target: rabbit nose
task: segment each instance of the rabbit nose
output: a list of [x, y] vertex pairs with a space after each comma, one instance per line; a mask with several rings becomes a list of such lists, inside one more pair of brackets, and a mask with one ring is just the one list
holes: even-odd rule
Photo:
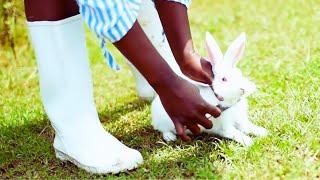
[[242, 95], [246, 94], [245, 93], [245, 90], [242, 88], [240, 88], [241, 94]]

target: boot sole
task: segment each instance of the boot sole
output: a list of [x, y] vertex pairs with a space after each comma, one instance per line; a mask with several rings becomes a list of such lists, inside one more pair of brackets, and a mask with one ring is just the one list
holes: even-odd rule
[[94, 167], [89, 166], [82, 164], [72, 157], [57, 149], [55, 149], [55, 154], [58, 159], [65, 162], [66, 161], [68, 161], [72, 163], [78, 167], [85, 170], [86, 171], [90, 173], [99, 174], [117, 174], [121, 172], [129, 171], [137, 168], [137, 166], [141, 163], [136, 163], [131, 167], [123, 169], [117, 168], [119, 167], [112, 169], [114, 170], [109, 169], [105, 170], [100, 170]]

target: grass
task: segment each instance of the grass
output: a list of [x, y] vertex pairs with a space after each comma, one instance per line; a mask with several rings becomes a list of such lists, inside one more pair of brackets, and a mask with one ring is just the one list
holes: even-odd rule
[[[252, 121], [268, 129], [272, 135], [265, 138], [257, 139], [252, 147], [244, 148], [234, 142], [224, 140], [220, 141], [205, 135], [188, 144], [179, 142], [167, 144], [162, 141], [160, 134], [153, 130], [150, 124], [150, 104], [137, 99], [133, 79], [128, 68], [123, 65], [124, 69], [119, 73], [113, 72], [106, 67], [95, 39], [92, 34], [88, 32], [88, 42], [95, 89], [95, 98], [100, 117], [106, 129], [111, 132], [128, 146], [138, 149], [142, 153], [145, 160], [144, 164], [136, 170], [114, 176], [108, 175], [101, 176], [89, 174], [71, 164], [58, 161], [54, 156], [52, 145], [54, 133], [43, 110], [39, 95], [38, 79], [34, 58], [29, 44], [21, 46], [17, 54], [17, 59], [13, 60], [8, 52], [1, 52], [0, 61], [0, 178], [120, 178], [124, 179], [131, 178], [143, 179], [148, 178], [166, 178], [255, 179], [320, 179], [320, 89], [320, 35], [319, 31], [320, 17], [320, 4], [318, 0], [245, 1], [221, 0], [214, 1], [198, 0], [193, 2], [190, 11], [190, 20], [195, 44], [204, 55], [203, 43], [205, 32], [210, 31], [219, 42], [223, 50], [242, 31], [247, 32], [248, 42], [245, 55], [240, 64], [241, 69], [257, 83], [259, 90], [250, 100]], [[118, 60], [123, 58], [112, 48]]]

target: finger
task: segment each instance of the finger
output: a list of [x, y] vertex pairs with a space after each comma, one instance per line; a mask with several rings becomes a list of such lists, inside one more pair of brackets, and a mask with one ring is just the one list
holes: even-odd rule
[[188, 129], [195, 135], [199, 135], [200, 133], [200, 129], [198, 125], [196, 124], [189, 124], [191, 125], [187, 125], [187, 129]]
[[196, 75], [192, 74], [191, 74], [186, 75], [193, 80], [196, 81], [207, 84], [212, 84], [212, 82], [210, 78], [206, 73], [201, 70], [203, 69], [199, 69], [197, 74]]
[[216, 118], [220, 116], [221, 112], [222, 111], [218, 108], [207, 103], [206, 102], [205, 112], [211, 115]]
[[211, 85], [212, 83], [212, 77], [210, 77], [210, 75], [203, 71], [202, 70], [201, 76], [202, 80], [207, 84]]
[[184, 128], [180, 122], [178, 122], [174, 124], [176, 129], [177, 134], [183, 141], [187, 142], [191, 141], [191, 138], [190, 137], [186, 135]]
[[211, 85], [212, 83], [212, 78], [210, 78], [210, 76], [206, 73], [200, 69], [198, 74], [196, 76], [192, 75], [189, 75], [189, 76], [192, 80], [207, 84]]
[[207, 129], [211, 129], [213, 126], [213, 125], [212, 121], [211, 121], [205, 117], [203, 116], [198, 116], [197, 118], [197, 122], [202, 126]]

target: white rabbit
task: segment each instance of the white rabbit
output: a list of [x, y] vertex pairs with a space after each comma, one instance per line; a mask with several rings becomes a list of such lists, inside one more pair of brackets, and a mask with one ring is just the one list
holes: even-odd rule
[[[200, 91], [200, 93], [204, 100], [213, 105], [220, 107], [222, 110], [220, 117], [216, 118], [211, 117], [209, 118], [213, 123], [212, 129], [207, 129], [200, 127], [202, 132], [213, 134], [226, 138], [234, 140], [245, 146], [251, 145], [253, 141], [248, 135], [249, 134], [256, 136], [267, 136], [267, 130], [261, 127], [255, 125], [249, 121], [248, 114], [248, 103], [246, 97], [256, 90], [255, 84], [244, 77], [243, 77], [241, 72], [236, 66], [236, 64], [241, 57], [244, 51], [246, 37], [243, 32], [229, 47], [224, 57], [219, 47], [212, 36], [208, 32], [206, 35], [206, 47], [208, 54], [208, 58], [212, 63], [214, 78], [212, 87], [200, 83], [196, 83], [190, 80], [190, 82], [197, 86]], [[159, 97], [156, 97], [152, 103], [152, 124], [155, 129], [162, 132], [164, 140], [169, 141], [176, 141], [176, 133], [174, 125], [162, 105]], [[220, 102], [217, 97], [222, 100]]]

